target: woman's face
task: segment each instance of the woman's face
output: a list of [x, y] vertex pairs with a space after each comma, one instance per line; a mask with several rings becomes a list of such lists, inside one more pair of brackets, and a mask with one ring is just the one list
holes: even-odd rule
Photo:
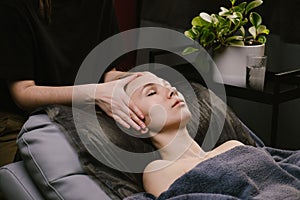
[[127, 85], [126, 90], [131, 99], [141, 110], [145, 116], [145, 122], [150, 131], [155, 132], [159, 132], [165, 129], [177, 129], [186, 125], [190, 118], [191, 114], [185, 102], [183, 95], [181, 94], [173, 87], [166, 81], [150, 73], [146, 73], [146, 74], [139, 77], [134, 80]]

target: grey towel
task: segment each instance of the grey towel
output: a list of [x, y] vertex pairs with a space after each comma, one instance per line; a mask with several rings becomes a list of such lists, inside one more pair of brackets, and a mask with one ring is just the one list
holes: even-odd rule
[[261, 199], [284, 200], [282, 199], [296, 200], [300, 200], [300, 151], [289, 151], [270, 148], [266, 147], [262, 148], [258, 148], [249, 146], [238, 146], [224, 153], [203, 162], [175, 181], [168, 190], [161, 194], [158, 198], [146, 193], [139, 193], [125, 200], [146, 200], [155, 199], [159, 200], [196, 199]]

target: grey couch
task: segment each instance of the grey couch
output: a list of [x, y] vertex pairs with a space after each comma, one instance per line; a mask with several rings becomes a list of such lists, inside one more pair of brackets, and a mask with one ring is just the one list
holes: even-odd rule
[[75, 199], [102, 200], [111, 199], [108, 195], [104, 193], [94, 180], [84, 172], [78, 158], [77, 154], [68, 142], [62, 132], [51, 122], [46, 114], [39, 114], [31, 116], [22, 129], [18, 139], [18, 144], [24, 161], [20, 161], [0, 168], [0, 189], [4, 196], [8, 200], [25, 200], [61, 199], [77, 200]]

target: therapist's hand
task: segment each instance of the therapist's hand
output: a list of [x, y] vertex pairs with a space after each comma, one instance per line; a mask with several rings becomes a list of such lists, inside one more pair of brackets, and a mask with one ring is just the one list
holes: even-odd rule
[[130, 99], [123, 87], [136, 78], [142, 74], [135, 74], [128, 77], [118, 80], [103, 83], [98, 85], [96, 91], [95, 103], [108, 115], [123, 126], [123, 127], [128, 128], [132, 127], [138, 131], [146, 127], [143, 121], [144, 117], [143, 113], [140, 110]]

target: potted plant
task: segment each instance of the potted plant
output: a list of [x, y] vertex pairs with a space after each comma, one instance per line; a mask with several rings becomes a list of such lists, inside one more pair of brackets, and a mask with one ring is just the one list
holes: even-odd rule
[[[196, 41], [206, 49], [212, 52], [213, 59], [222, 75], [224, 83], [234, 85], [245, 87], [246, 81], [246, 56], [250, 54], [263, 56], [265, 49], [266, 37], [269, 33], [269, 29], [264, 25], [262, 23], [262, 17], [256, 12], [251, 11], [262, 4], [263, 0], [254, 0], [250, 2], [243, 2], [237, 5], [236, 4], [236, 0], [229, 0], [231, 4], [230, 8], [221, 7], [219, 14], [209, 14], [202, 12], [191, 21], [192, 27], [188, 30], [184, 32], [186, 36]], [[188, 54], [198, 50], [194, 48], [190, 47], [184, 50], [184, 54]]]

